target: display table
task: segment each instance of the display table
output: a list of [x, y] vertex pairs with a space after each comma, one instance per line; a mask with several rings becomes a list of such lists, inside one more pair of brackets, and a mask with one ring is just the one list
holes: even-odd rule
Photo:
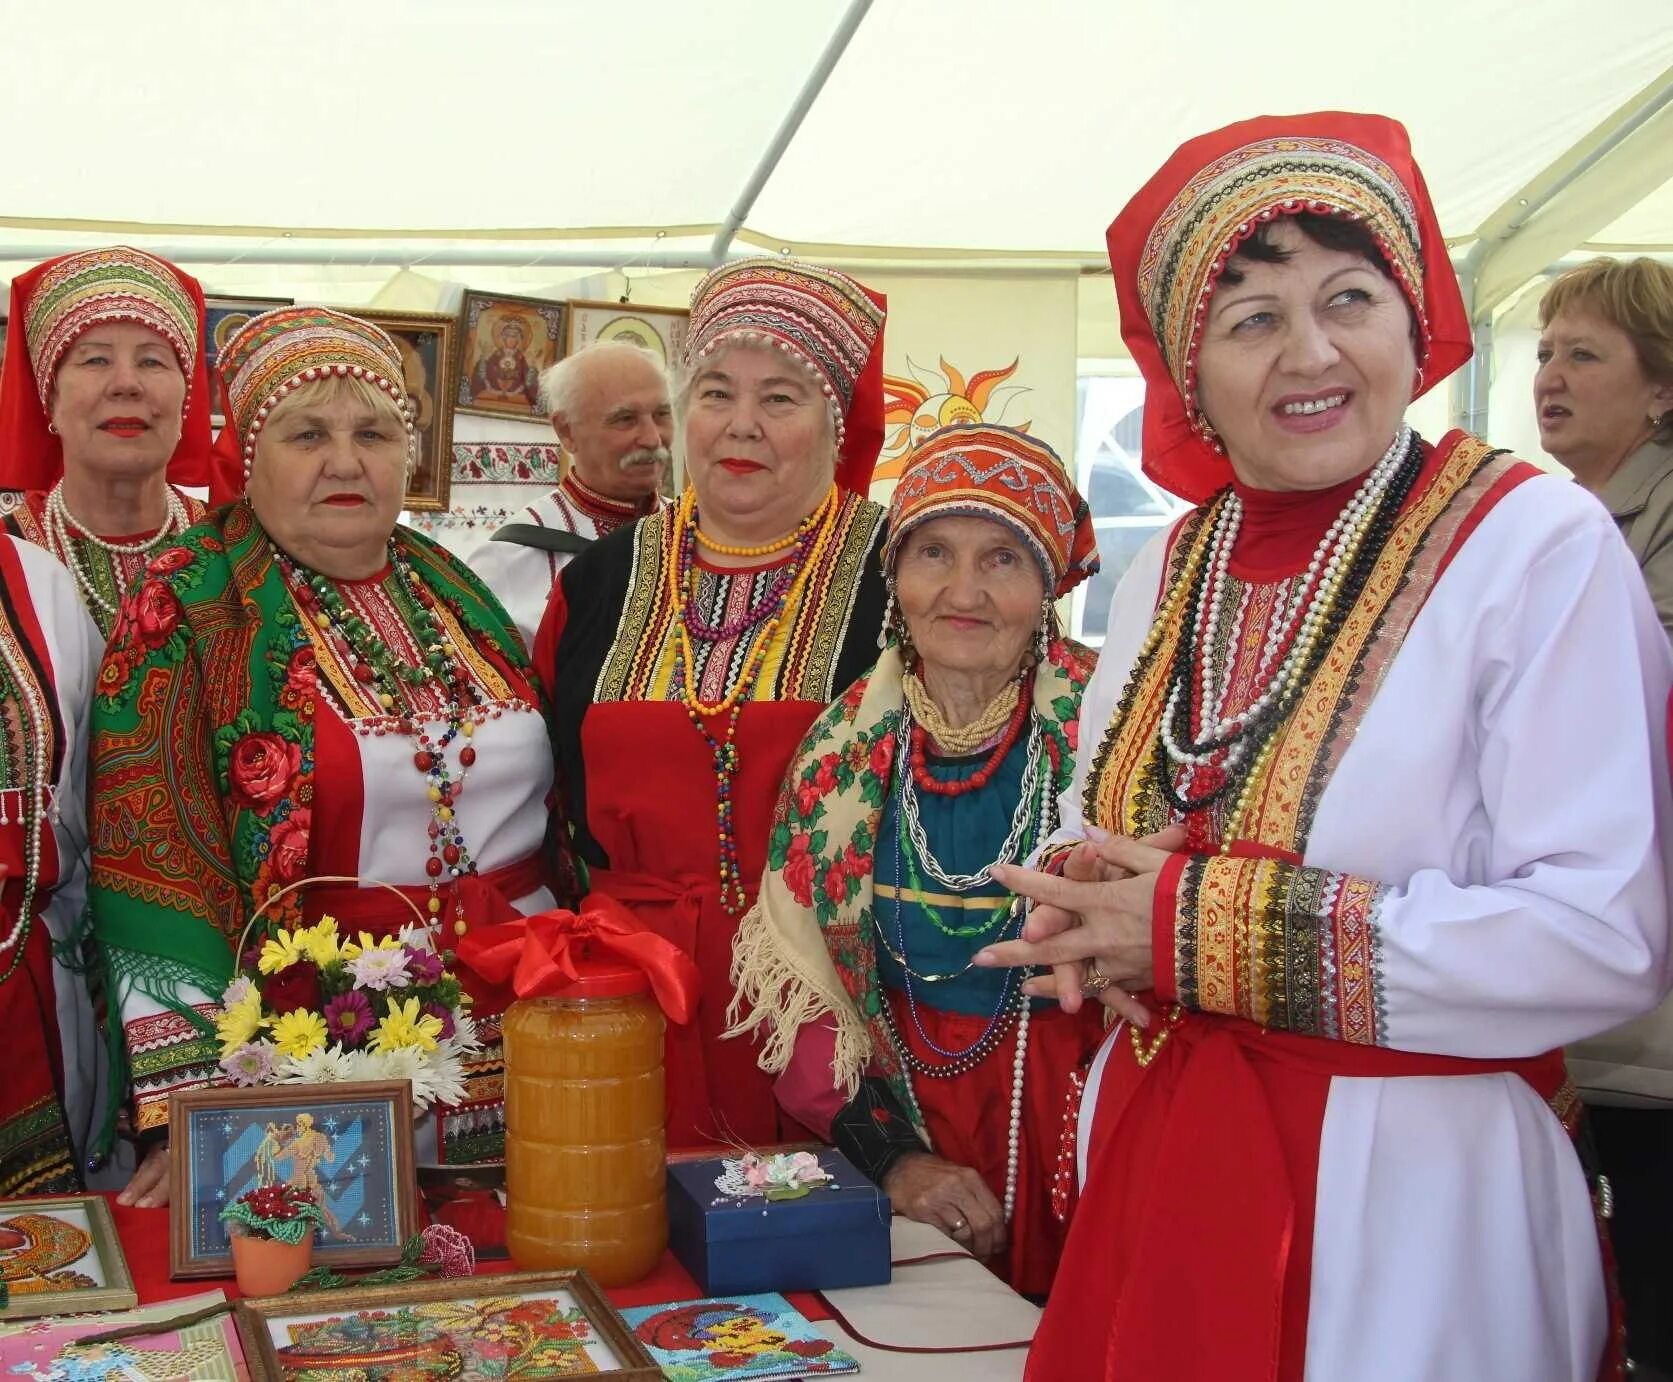
[[[894, 1277], [889, 1285], [815, 1294], [791, 1293], [788, 1298], [829, 1339], [861, 1360], [862, 1377], [879, 1382], [1010, 1382], [1022, 1376], [1027, 1343], [1038, 1320], [1039, 1309], [1017, 1295], [938, 1230], [897, 1216], [890, 1223]], [[174, 1281], [169, 1278], [169, 1211], [124, 1207], [107, 1195], [141, 1306], [217, 1288], [233, 1299], [240, 1293], [231, 1277]], [[605, 1292], [617, 1308], [698, 1299], [704, 1294], [672, 1254], [666, 1254], [656, 1270], [643, 1281]], [[478, 1276], [518, 1270], [509, 1260], [478, 1262]]]

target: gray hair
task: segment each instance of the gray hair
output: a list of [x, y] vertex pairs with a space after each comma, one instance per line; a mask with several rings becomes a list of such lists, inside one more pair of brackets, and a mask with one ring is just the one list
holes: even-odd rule
[[540, 406], [547, 415], [570, 414], [575, 407], [586, 372], [592, 362], [607, 359], [639, 358], [650, 364], [667, 383], [667, 368], [657, 353], [628, 341], [595, 341], [549, 367], [540, 374]]

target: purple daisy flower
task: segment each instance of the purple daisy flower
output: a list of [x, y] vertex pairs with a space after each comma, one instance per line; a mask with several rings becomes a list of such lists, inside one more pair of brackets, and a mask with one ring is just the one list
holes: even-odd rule
[[407, 968], [410, 979], [415, 985], [426, 985], [441, 981], [446, 969], [440, 957], [431, 951], [418, 949], [407, 945], [404, 949], [408, 961]]
[[327, 1001], [323, 1014], [330, 1039], [347, 1047], [355, 1046], [373, 1027], [373, 1016], [370, 1004], [364, 993], [358, 990], [351, 990]]

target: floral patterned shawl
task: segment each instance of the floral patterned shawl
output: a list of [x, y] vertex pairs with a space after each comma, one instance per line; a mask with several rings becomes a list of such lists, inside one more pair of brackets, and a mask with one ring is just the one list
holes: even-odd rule
[[[763, 1032], [762, 1068], [775, 1074], [787, 1068], [800, 1027], [830, 1014], [837, 1024], [833, 1075], [852, 1098], [866, 1069], [874, 1065], [892, 1085], [903, 1109], [915, 1109], [883, 1020], [873, 938], [874, 853], [898, 748], [896, 729], [904, 702], [899, 648], [890, 645], [867, 676], [854, 683], [813, 725], [792, 762], [776, 809], [758, 902], [742, 920], [734, 945], [731, 976], [736, 990], [728, 1015], [732, 1037], [759, 1029]], [[1067, 790], [1073, 771], [1081, 697], [1094, 665], [1094, 654], [1067, 640], [1055, 640], [1035, 678], [1033, 707], [1043, 722], [1057, 793]]]
[[[316, 679], [313, 651], [259, 522], [246, 502], [221, 508], [153, 557], [123, 605], [99, 676], [91, 723], [91, 904], [96, 930], [111, 970], [113, 1003], [134, 989], [202, 1027], [202, 1020], [177, 995], [183, 985], [218, 995], [232, 975], [234, 945], [257, 904], [306, 874], [313, 799]], [[393, 539], [428, 587], [439, 594], [480, 642], [515, 669], [527, 666], [522, 642], [499, 605], [468, 569], [427, 539], [398, 526]], [[300, 898], [293, 893], [268, 913], [277, 926], [300, 921]]]

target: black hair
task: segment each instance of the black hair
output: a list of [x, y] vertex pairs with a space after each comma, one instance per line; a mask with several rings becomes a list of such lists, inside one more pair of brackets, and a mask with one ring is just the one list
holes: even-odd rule
[[[1387, 278], [1393, 279], [1393, 275], [1381, 249], [1363, 222], [1315, 212], [1303, 212], [1280, 219], [1294, 225], [1308, 239], [1326, 249], [1359, 254]], [[1224, 286], [1239, 286], [1245, 277], [1237, 265], [1237, 260], [1262, 263], [1283, 263], [1294, 253], [1272, 242], [1271, 233], [1278, 220], [1263, 223], [1239, 245], [1222, 271], [1221, 282]]]

